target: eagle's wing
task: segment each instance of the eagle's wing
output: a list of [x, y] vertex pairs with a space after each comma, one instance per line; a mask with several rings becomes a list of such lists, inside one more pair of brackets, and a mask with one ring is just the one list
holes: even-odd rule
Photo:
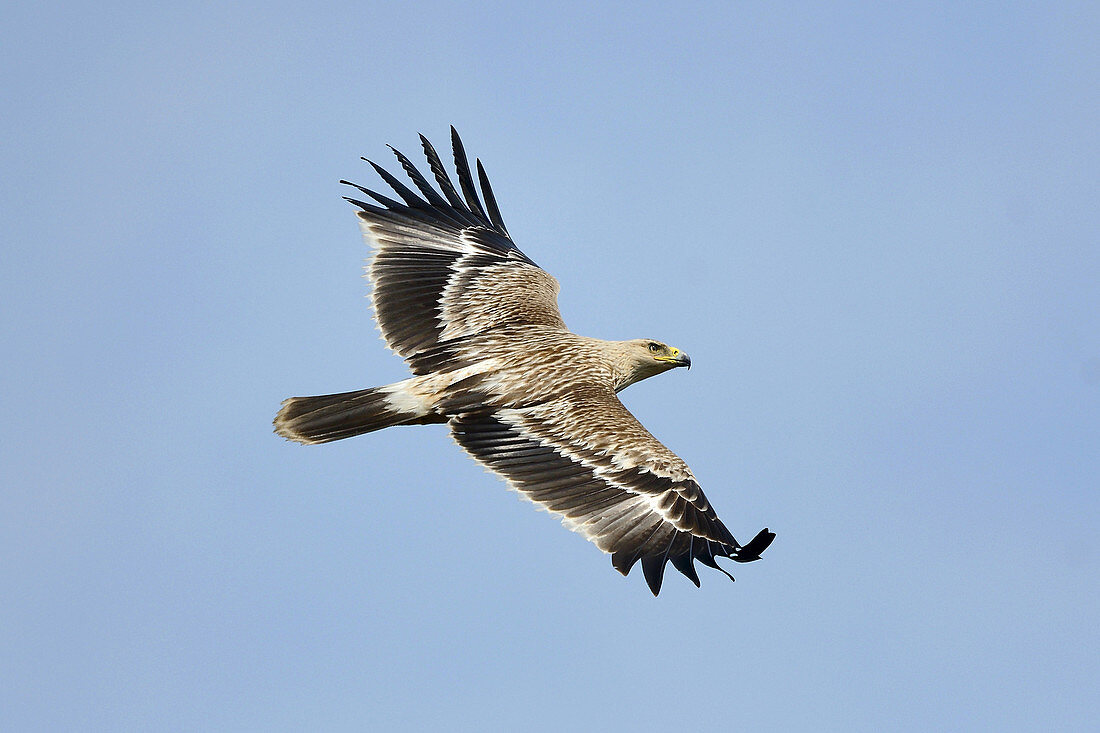
[[723, 571], [714, 560], [719, 555], [740, 562], [755, 561], [775, 536], [766, 529], [742, 547], [720, 521], [685, 462], [656, 440], [613, 394], [575, 394], [521, 409], [486, 409], [451, 418], [450, 425], [455, 441], [469, 454], [502, 477], [523, 496], [562, 518], [563, 523], [612, 555], [613, 566], [625, 575], [639, 559], [649, 588], [656, 595], [660, 590], [666, 561], [698, 585], [694, 559]]
[[545, 325], [565, 329], [556, 301], [558, 282], [515, 247], [505, 227], [480, 159], [476, 164], [484, 205], [478, 196], [460, 138], [451, 127], [454, 159], [462, 196], [457, 192], [431, 143], [421, 135], [424, 153], [442, 192], [436, 191], [405, 156], [393, 150], [420, 196], [372, 161], [371, 165], [400, 198], [400, 202], [347, 181], [377, 203], [347, 198], [360, 208], [359, 215], [364, 235], [376, 249], [366, 271], [373, 285], [371, 297], [379, 327], [388, 346], [406, 359], [443, 341], [480, 332], [501, 325]]

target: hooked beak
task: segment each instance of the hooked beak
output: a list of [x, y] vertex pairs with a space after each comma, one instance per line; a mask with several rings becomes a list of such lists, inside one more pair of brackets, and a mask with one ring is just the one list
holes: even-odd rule
[[678, 349], [673, 348], [670, 352], [669, 356], [658, 357], [660, 361], [665, 361], [671, 364], [675, 367], [683, 366], [690, 369], [691, 363], [690, 357], [684, 352]]

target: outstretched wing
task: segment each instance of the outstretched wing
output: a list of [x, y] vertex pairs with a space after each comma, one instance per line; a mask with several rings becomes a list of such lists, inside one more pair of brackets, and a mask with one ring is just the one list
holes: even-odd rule
[[484, 205], [477, 193], [460, 138], [451, 127], [455, 166], [462, 195], [457, 192], [431, 143], [421, 135], [424, 153], [442, 193], [433, 188], [405, 155], [393, 151], [420, 194], [415, 193], [381, 167], [367, 160], [402, 201], [397, 201], [363, 187], [342, 180], [370, 197], [376, 204], [348, 198], [357, 207], [364, 235], [376, 250], [366, 271], [373, 285], [371, 298], [382, 334], [389, 347], [403, 357], [410, 357], [443, 341], [482, 332], [501, 325], [545, 325], [565, 329], [556, 302], [558, 283], [517, 248], [508, 235], [480, 159], [476, 164]]
[[718, 518], [686, 464], [651, 435], [613, 395], [571, 395], [523, 409], [488, 409], [451, 418], [450, 425], [455, 441], [480, 462], [506, 479], [514, 490], [562, 518], [563, 523], [612, 555], [613, 566], [626, 576], [636, 562], [641, 561], [645, 578], [654, 596], [659, 593], [667, 561], [699, 586], [694, 559], [725, 572], [714, 560], [720, 555], [741, 562], [755, 561], [775, 536], [765, 528], [747, 546], [741, 546]]

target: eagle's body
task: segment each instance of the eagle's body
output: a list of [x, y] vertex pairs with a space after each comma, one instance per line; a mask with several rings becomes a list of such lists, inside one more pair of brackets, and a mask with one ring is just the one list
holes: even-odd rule
[[477, 168], [485, 203], [478, 198], [461, 143], [451, 128], [461, 198], [429, 142], [422, 137], [425, 153], [443, 195], [431, 187], [404, 155], [394, 152], [422, 195], [417, 195], [378, 166], [373, 166], [402, 199], [401, 203], [356, 185], [382, 206], [355, 200], [364, 234], [376, 249], [368, 270], [376, 316], [387, 344], [408, 361], [414, 377], [392, 385], [340, 394], [286, 399], [275, 423], [278, 434], [301, 443], [323, 443], [395, 425], [448, 423], [456, 443], [529, 499], [561, 517], [564, 523], [612, 555], [614, 566], [625, 574], [639, 559], [652, 592], [658, 593], [667, 560], [698, 584], [693, 559], [716, 568], [716, 555], [744, 562], [756, 560], [775, 536], [765, 529], [743, 548], [718, 519], [687, 465], [658, 441], [625, 408], [615, 394], [634, 382], [691, 362], [680, 350], [652, 340], [606, 341], [569, 333], [557, 309], [558, 282], [517, 249], [507, 233], [479, 160]]

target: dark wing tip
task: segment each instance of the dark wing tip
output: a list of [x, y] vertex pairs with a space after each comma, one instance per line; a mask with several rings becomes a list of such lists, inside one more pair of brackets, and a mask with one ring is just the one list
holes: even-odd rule
[[619, 551], [612, 554], [612, 563], [614, 568], [624, 576], [628, 576], [630, 571], [639, 558], [639, 553], [636, 551], [633, 552]]
[[502, 232], [507, 234], [507, 230], [500, 213], [498, 205], [487, 175], [479, 157], [476, 161], [476, 168], [481, 189], [490, 221]]
[[765, 527], [746, 545], [742, 547], [734, 554], [732, 559], [740, 563], [746, 563], [755, 561], [761, 559], [761, 555], [770, 545], [777, 535]]
[[691, 537], [691, 543], [670, 553], [672, 545], [663, 553], [643, 556], [640, 547], [630, 551], [619, 551], [612, 554], [612, 566], [625, 577], [640, 559], [647, 584], [654, 596], [658, 595], [663, 583], [663, 577], [666, 563], [671, 561], [674, 567], [697, 587], [702, 586], [694, 564], [695, 560], [726, 575], [731, 581], [735, 581], [734, 577], [716, 561], [716, 557], [726, 557], [740, 563], [747, 563], [761, 559], [761, 555], [770, 545], [777, 535], [766, 528], [760, 531], [746, 546], [731, 545], [715, 542], [698, 537]]
[[397, 179], [384, 168], [370, 159], [364, 157], [361, 159], [370, 164], [382, 180], [393, 189], [408, 207], [421, 209], [426, 208], [430, 208], [427, 202], [406, 186]]
[[387, 145], [394, 154], [408, 176], [413, 182], [424, 197], [431, 205], [444, 211], [449, 208], [449, 204], [427, 181], [408, 157], [391, 145]]
[[424, 153], [430, 168], [451, 206], [459, 213], [469, 213], [465, 204], [458, 195], [437, 152], [425, 135], [419, 135]]
[[[372, 190], [346, 180], [341, 180], [340, 183], [354, 188], [370, 197], [387, 209], [396, 210], [403, 208], [403, 205], [398, 202]], [[363, 203], [345, 196], [343, 198], [357, 205], [361, 205]], [[368, 205], [367, 210], [378, 211], [377, 207]]]
[[729, 556], [730, 552], [723, 550], [719, 545], [719, 551], [716, 553], [712, 542], [704, 539], [694, 544], [692, 550], [692, 556], [708, 567], [717, 570], [727, 576], [732, 582], [736, 579], [727, 571], [719, 565], [715, 559], [716, 554], [723, 556]]
[[690, 551], [677, 555], [670, 558], [675, 568], [693, 582], [696, 587], [701, 587], [700, 580], [693, 562], [692, 555]]
[[[412, 190], [380, 165], [365, 157], [360, 158], [369, 164], [380, 178], [398, 195], [399, 201], [345, 180], [340, 183], [354, 187], [379, 203], [383, 208], [424, 220], [426, 216], [455, 227], [482, 227], [494, 230], [510, 242], [510, 238], [488, 179], [480, 160], [476, 161], [476, 178], [472, 171], [462, 142], [455, 127], [450, 125], [455, 170], [459, 186], [455, 187], [435, 149], [423, 134], [419, 136], [430, 170], [439, 186], [439, 190], [432, 186], [411, 160], [392, 145], [388, 146], [417, 190]], [[484, 205], [476, 187], [479, 182], [485, 201]], [[410, 209], [423, 213], [410, 215]]]
[[668, 558], [666, 554], [662, 554], [643, 557], [641, 561], [644, 575], [648, 586], [655, 597], [658, 596], [662, 585], [665, 566]]
[[485, 222], [491, 224], [482, 206], [473, 182], [468, 160], [462, 141], [455, 127], [451, 125], [451, 138], [454, 163], [460, 186], [467, 205], [471, 212]]

